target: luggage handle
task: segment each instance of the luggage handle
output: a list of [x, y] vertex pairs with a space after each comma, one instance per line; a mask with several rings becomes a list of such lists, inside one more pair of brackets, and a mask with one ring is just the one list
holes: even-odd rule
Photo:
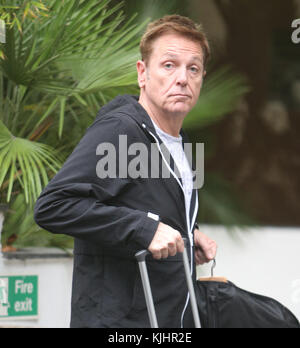
[[[141, 250], [135, 254], [136, 259], [137, 259], [141, 276], [143, 287], [151, 328], [158, 328], [157, 316], [156, 315], [151, 288], [147, 269], [145, 260], [147, 255], [152, 254], [147, 250]], [[201, 328], [201, 326], [197, 304], [196, 299], [193, 283], [190, 271], [188, 256], [186, 248], [187, 243], [187, 239], [183, 238], [184, 243], [183, 260], [187, 284], [189, 292], [192, 310], [195, 326], [197, 328]]]

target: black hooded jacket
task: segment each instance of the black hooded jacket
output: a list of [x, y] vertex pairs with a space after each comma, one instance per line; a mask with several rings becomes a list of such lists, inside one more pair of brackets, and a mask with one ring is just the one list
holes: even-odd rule
[[[188, 250], [194, 275], [195, 271], [192, 246], [193, 234], [198, 207], [197, 190], [193, 189], [190, 212], [187, 217], [181, 179], [174, 173], [175, 165], [171, 155], [169, 164], [162, 158], [166, 154], [162, 149], [162, 141], [156, 133], [151, 120], [144, 108], [138, 102], [138, 97], [126, 95], [117, 97], [101, 109], [94, 122], [66, 161], [61, 169], [42, 192], [35, 205], [35, 221], [43, 228], [53, 233], [69, 235], [75, 238], [72, 301], [71, 327], [149, 327], [146, 305], [137, 263], [134, 256], [138, 250], [147, 249], [153, 238], [160, 221], [176, 229], [189, 240]], [[181, 327], [186, 326], [189, 309], [189, 299], [182, 262], [182, 253], [166, 259], [156, 260], [149, 257], [147, 261], [149, 277], [160, 327]], [[150, 177], [154, 162], [149, 155], [140, 166], [148, 167], [148, 176], [132, 177], [124, 174], [124, 164], [134, 167], [138, 156], [134, 152], [135, 143], [143, 143], [148, 152], [155, 151], [159, 162], [159, 177]], [[110, 173], [117, 173], [108, 177], [101, 177], [104, 168], [103, 164], [112, 144], [115, 150], [112, 154], [115, 160]], [[185, 133], [181, 130], [183, 142], [189, 142]], [[169, 177], [162, 177], [163, 170], [169, 173]], [[124, 143], [125, 135], [127, 144]]]

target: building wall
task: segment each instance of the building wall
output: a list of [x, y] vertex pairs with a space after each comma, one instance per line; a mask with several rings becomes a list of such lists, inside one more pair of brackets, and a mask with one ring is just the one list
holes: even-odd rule
[[70, 323], [70, 313], [71, 291], [73, 260], [71, 257], [59, 258], [49, 258], [45, 257], [36, 259], [16, 260], [18, 259], [4, 260], [0, 272], [0, 276], [21, 276], [38, 275], [39, 279], [39, 299], [38, 301], [39, 315], [37, 320], [14, 320], [0, 319], [0, 327], [27, 327], [50, 328], [68, 328]]

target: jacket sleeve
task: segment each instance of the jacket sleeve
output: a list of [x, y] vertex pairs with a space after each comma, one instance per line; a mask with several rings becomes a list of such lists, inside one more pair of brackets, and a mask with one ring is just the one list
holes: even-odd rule
[[143, 248], [148, 248], [158, 227], [159, 222], [149, 217], [147, 213], [143, 211], [129, 208], [125, 206], [115, 206], [110, 203], [130, 184], [129, 179], [125, 178], [108, 178], [100, 179], [96, 173], [96, 167], [100, 157], [95, 154], [99, 143], [109, 142], [114, 144], [118, 155], [119, 134], [126, 134], [124, 122], [120, 117], [113, 116], [102, 119], [94, 123], [88, 130], [61, 169], [42, 192], [36, 203], [34, 211], [34, 217], [37, 224], [50, 232], [57, 234], [65, 234], [104, 246], [118, 247], [128, 243], [135, 242]]

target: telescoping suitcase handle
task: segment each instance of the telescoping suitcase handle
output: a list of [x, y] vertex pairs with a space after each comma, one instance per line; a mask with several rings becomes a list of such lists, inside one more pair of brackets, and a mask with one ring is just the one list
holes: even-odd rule
[[[152, 254], [147, 250], [141, 250], [135, 254], [136, 259], [137, 259], [141, 276], [144, 291], [147, 307], [151, 328], [158, 328], [158, 324], [153, 300], [149, 278], [145, 259], [147, 255]], [[197, 328], [201, 328], [195, 293], [191, 274], [186, 246], [187, 244], [187, 239], [183, 237], [184, 244], [183, 261], [186, 278], [188, 288], [189, 292], [192, 310], [195, 326]]]

